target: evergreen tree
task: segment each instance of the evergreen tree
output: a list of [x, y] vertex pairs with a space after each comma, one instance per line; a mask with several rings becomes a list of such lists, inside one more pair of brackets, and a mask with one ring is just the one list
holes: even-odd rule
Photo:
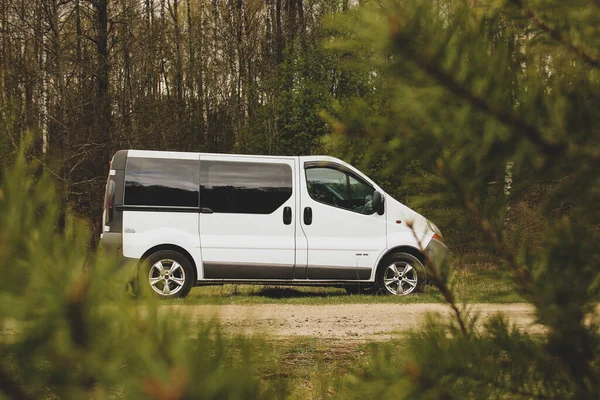
[[[402, 175], [407, 160], [418, 160], [418, 179], [413, 182], [422, 188], [420, 202], [436, 210], [443, 230], [464, 221], [497, 262], [510, 273], [522, 298], [535, 306], [537, 321], [545, 327], [543, 335], [533, 336], [513, 328], [501, 314], [489, 320], [481, 332], [465, 314], [465, 309], [453, 303], [449, 265], [427, 265], [433, 281], [453, 307], [453, 319], [449, 322], [433, 318], [404, 344], [407, 363], [402, 369], [385, 361], [358, 385], [357, 393], [383, 393], [390, 397], [398, 395], [399, 382], [410, 384], [409, 398], [596, 398], [600, 390], [598, 315], [596, 308], [599, 287], [600, 165], [599, 138], [600, 108], [600, 7], [592, 1], [561, 2], [552, 0], [487, 2], [391, 0], [371, 3], [353, 21], [355, 36], [362, 47], [379, 49], [373, 69], [382, 72], [392, 87], [388, 114], [374, 125], [364, 116], [378, 114], [360, 109], [340, 110], [333, 125], [339, 133], [368, 135], [376, 157], [383, 157], [393, 174]], [[512, 188], [509, 197], [504, 192], [507, 165], [512, 166]], [[530, 214], [509, 206], [525, 201]], [[505, 227], [507, 209], [512, 215]], [[459, 209], [460, 213], [448, 213], [447, 209]], [[349, 49], [348, 41], [337, 44]]]
[[118, 268], [114, 259], [89, 254], [87, 229], [79, 221], [68, 220], [63, 231], [57, 229], [59, 212], [53, 183], [46, 175], [37, 161], [27, 161], [23, 149], [15, 157], [15, 165], [3, 167], [0, 182], [0, 267], [2, 271], [0, 282], [0, 398], [24, 400], [46, 398], [75, 399], [89, 398], [158, 399], [245, 399], [271, 396], [256, 378], [250, 360], [249, 348], [244, 340], [224, 338], [214, 324], [201, 324], [192, 329], [173, 311], [160, 311], [155, 303], [148, 299], [132, 300], [124, 290], [132, 272], [128, 267]]

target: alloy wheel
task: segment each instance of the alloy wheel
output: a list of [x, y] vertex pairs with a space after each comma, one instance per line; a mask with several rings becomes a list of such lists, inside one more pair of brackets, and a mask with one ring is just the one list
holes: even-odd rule
[[165, 296], [173, 295], [179, 292], [183, 287], [186, 281], [186, 277], [184, 269], [177, 261], [170, 259], [163, 259], [154, 263], [150, 268], [148, 278], [150, 286], [154, 291], [160, 295]]
[[394, 295], [406, 295], [412, 293], [417, 288], [418, 278], [417, 270], [408, 262], [404, 261], [398, 261], [389, 265], [385, 270], [383, 277], [383, 281], [386, 291]]

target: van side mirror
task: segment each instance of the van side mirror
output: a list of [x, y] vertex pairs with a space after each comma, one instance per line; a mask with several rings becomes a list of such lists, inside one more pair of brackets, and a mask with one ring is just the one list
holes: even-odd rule
[[375, 190], [373, 196], [372, 200], [372, 204], [373, 210], [377, 211], [378, 215], [383, 215], [384, 213], [384, 201], [383, 197], [379, 191]]

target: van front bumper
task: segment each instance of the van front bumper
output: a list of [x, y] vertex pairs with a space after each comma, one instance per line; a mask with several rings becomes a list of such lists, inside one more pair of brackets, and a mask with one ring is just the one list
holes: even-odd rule
[[444, 267], [445, 263], [449, 262], [449, 255], [450, 253], [448, 249], [444, 244], [444, 243], [436, 239], [432, 239], [426, 247], [425, 251], [431, 263], [438, 268]]

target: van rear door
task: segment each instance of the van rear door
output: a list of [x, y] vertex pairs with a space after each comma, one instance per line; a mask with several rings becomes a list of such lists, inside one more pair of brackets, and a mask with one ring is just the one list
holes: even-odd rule
[[127, 150], [121, 150], [114, 155], [110, 164], [105, 193], [102, 220], [102, 230], [101, 237], [104, 248], [110, 248], [114, 250], [122, 251], [122, 211], [120, 207], [123, 203], [123, 196], [124, 178], [127, 155]]

